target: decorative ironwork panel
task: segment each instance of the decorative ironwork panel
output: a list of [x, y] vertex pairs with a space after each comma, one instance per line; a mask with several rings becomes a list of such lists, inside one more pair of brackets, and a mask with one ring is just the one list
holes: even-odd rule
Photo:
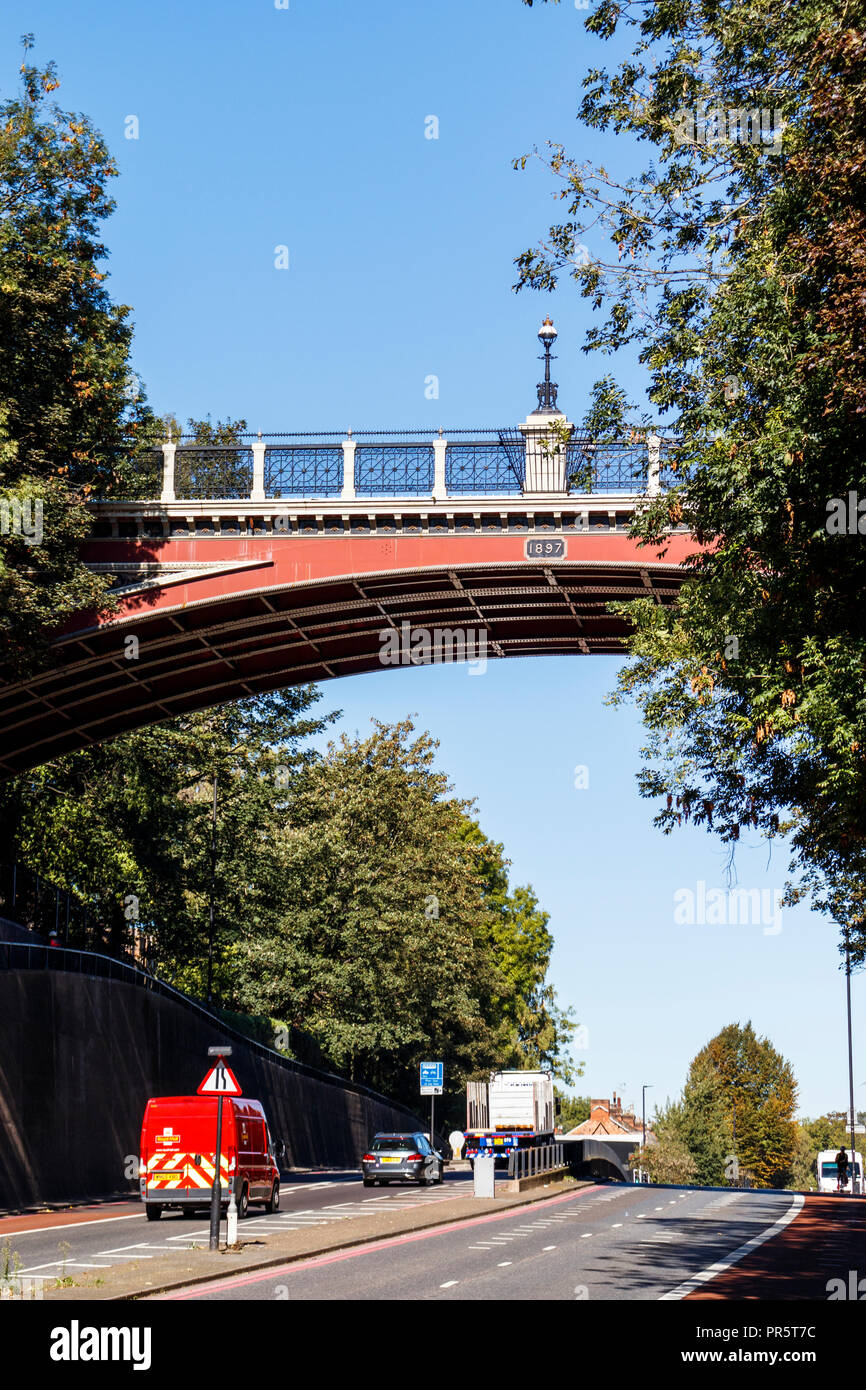
[[343, 452], [341, 447], [312, 448], [299, 446], [269, 447], [265, 450], [265, 492], [268, 497], [276, 498], [294, 496], [332, 496], [341, 494], [343, 482]]
[[243, 499], [250, 497], [253, 475], [253, 451], [246, 447], [230, 447], [178, 446], [175, 457], [175, 494], [180, 499]]
[[162, 489], [163, 455], [161, 450], [145, 450], [137, 453], [131, 450], [120, 449], [111, 452], [109, 456], [109, 472], [101, 471], [101, 479], [94, 492], [94, 498], [128, 501], [137, 500], [154, 500], [160, 497]]
[[[501, 442], [478, 442], [472, 443], [448, 444], [446, 452], [446, 488], [449, 494], [471, 493], [504, 495], [521, 493], [522, 475], [517, 471], [511, 451]], [[522, 435], [519, 446], [521, 458], [525, 458]]]
[[572, 493], [617, 492], [640, 493], [646, 491], [648, 478], [648, 449], [645, 439], [596, 442], [580, 439], [567, 445], [567, 475], [571, 481], [569, 489]]
[[432, 445], [391, 446], [358, 444], [355, 455], [355, 488], [358, 495], [391, 496], [405, 494], [428, 494], [432, 492], [434, 468], [434, 451]]

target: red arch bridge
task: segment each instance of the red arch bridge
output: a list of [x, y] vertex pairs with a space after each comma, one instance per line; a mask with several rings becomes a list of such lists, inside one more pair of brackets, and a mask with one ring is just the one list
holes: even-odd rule
[[55, 665], [27, 681], [0, 686], [0, 774], [9, 776], [74, 749], [186, 712], [284, 686], [430, 660], [621, 652], [625, 624], [606, 609], [607, 602], [650, 595], [663, 605], [674, 601], [692, 540], [684, 530], [670, 535], [664, 558], [627, 537], [634, 509], [664, 486], [667, 440], [652, 432], [604, 444], [550, 432], [559, 411], [538, 412], [516, 429], [448, 433], [257, 436], [226, 447], [197, 447], [181, 439], [141, 459], [137, 500], [92, 501], [93, 533], [83, 553], [92, 569], [113, 575], [117, 607], [106, 615], [81, 614], [55, 640]]

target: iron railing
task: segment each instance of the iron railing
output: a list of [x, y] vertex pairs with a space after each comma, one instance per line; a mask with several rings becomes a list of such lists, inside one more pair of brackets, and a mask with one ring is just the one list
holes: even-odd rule
[[250, 448], [237, 446], [185, 446], [177, 449], [175, 457], [175, 489], [178, 496], [193, 499], [244, 499], [250, 496], [253, 479], [253, 455]]
[[[430, 496], [433, 490], [435, 453], [432, 432], [395, 430], [272, 435], [255, 437], [260, 448], [257, 501], [269, 499], [339, 497], [350, 482], [357, 497]], [[677, 440], [641, 426], [623, 438], [594, 440], [576, 431], [566, 446], [566, 486], [572, 495], [617, 492], [640, 494], [651, 488], [649, 433], [659, 435], [660, 485], [672, 486], [677, 480], [669, 461]], [[447, 495], [520, 495], [526, 484], [527, 444], [519, 428], [438, 432], [445, 443], [445, 490]], [[201, 445], [181, 439], [175, 443], [173, 494], [178, 500], [253, 500], [255, 450], [247, 434], [230, 444]], [[163, 492], [163, 458], [161, 449], [126, 455], [127, 497], [103, 497], [107, 501], [159, 500]], [[549, 467], [535, 459], [535, 486], [560, 491], [563, 477], [553, 441]], [[343, 443], [354, 442], [354, 476], [345, 478]]]
[[296, 445], [287, 445], [282, 447], [268, 447], [265, 451], [265, 492], [269, 497], [278, 498], [294, 496], [338, 496], [343, 486], [343, 452], [340, 446], [309, 447]]
[[512, 1151], [509, 1156], [508, 1167], [509, 1178], [518, 1179], [555, 1172], [570, 1166], [565, 1157], [565, 1150], [562, 1142]]
[[432, 445], [392, 445], [358, 444], [355, 453], [355, 491], [360, 496], [389, 496], [410, 494], [429, 495], [433, 486], [434, 452]]

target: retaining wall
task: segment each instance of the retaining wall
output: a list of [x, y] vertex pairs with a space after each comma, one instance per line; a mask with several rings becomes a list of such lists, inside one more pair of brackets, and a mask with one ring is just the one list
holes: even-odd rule
[[52, 969], [0, 969], [0, 1209], [139, 1189], [128, 1160], [137, 1157], [144, 1104], [151, 1096], [193, 1094], [208, 1068], [207, 1046], [229, 1040], [233, 1050], [230, 1064], [246, 1095], [263, 1101], [273, 1135], [286, 1143], [285, 1167], [356, 1167], [375, 1130], [427, 1128], [417, 1116], [385, 1099], [313, 1068], [297, 1065], [228, 1034], [220, 1025], [166, 997], [131, 984]]

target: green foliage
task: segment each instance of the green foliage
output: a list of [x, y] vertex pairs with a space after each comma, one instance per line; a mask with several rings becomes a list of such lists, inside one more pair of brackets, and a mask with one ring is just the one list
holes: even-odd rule
[[92, 493], [135, 496], [138, 452], [152, 440], [157, 424], [129, 370], [131, 331], [127, 308], [112, 305], [106, 290], [99, 225], [114, 209], [106, 187], [117, 171], [105, 145], [87, 118], [50, 105], [50, 95], [59, 85], [53, 64], [38, 70], [24, 56], [20, 95], [0, 105], [0, 504], [43, 509], [41, 539], [30, 544], [14, 524], [0, 529], [0, 663], [7, 675], [23, 675], [47, 660], [49, 632], [74, 611], [104, 604], [110, 579], [91, 574], [78, 559], [78, 545], [90, 528], [84, 504]]
[[571, 1129], [589, 1119], [591, 1111], [591, 1102], [589, 1097], [581, 1096], [570, 1096], [555, 1087], [555, 1093], [560, 1101], [560, 1113], [557, 1119], [557, 1124], [565, 1134]]
[[390, 727], [377, 723], [369, 739], [342, 739], [303, 771], [293, 792], [290, 815], [274, 842], [277, 861], [270, 930], [247, 945], [237, 962], [241, 998], [254, 999], [311, 1034], [336, 1066], [356, 1078], [416, 1101], [418, 1062], [428, 1056], [444, 1059], [449, 1090], [456, 1093], [469, 1077], [506, 1064], [547, 1062], [564, 1068], [569, 1020], [547, 1012], [553, 1001], [542, 984], [552, 944], [529, 889], [508, 896], [499, 847], [491, 845], [468, 819], [469, 804], [452, 798], [446, 776], [434, 769], [435, 742], [426, 734], [413, 739], [409, 720]]
[[[851, 927], [862, 952], [865, 917], [849, 903], [851, 886], [864, 878], [866, 839], [862, 810], [866, 789], [866, 639], [860, 613], [866, 561], [855, 500], [866, 495], [866, 355], [863, 350], [862, 306], [866, 288], [866, 136], [861, 118], [866, 89], [866, 2], [853, 0], [841, 10], [818, 3], [782, 6], [739, 0], [720, 6], [652, 1], [638, 8], [603, 0], [587, 14], [586, 29], [605, 39], [631, 29], [634, 46], [617, 70], [588, 72], [579, 115], [593, 129], [629, 132], [650, 148], [644, 169], [624, 182], [552, 145], [543, 159], [560, 184], [566, 219], [517, 260], [520, 287], [551, 289], [564, 274], [606, 319], [590, 328], [584, 349], [610, 352], [632, 343], [649, 373], [650, 395], [679, 441], [668, 458], [672, 487], [643, 510], [633, 534], [663, 551], [672, 526], [686, 525], [698, 541], [676, 611], [643, 602], [626, 607], [635, 631], [617, 699], [635, 701], [650, 732], [640, 790], [661, 804], [655, 823], [667, 832], [691, 818], [734, 846], [744, 828], [790, 837], [794, 866], [806, 874], [800, 889]], [[712, 111], [773, 111], [774, 141], [716, 128]], [[833, 528], [830, 519], [854, 491], [854, 530]], [[617, 399], [608, 379], [596, 392], [596, 415], [609, 417]], [[588, 260], [577, 252], [585, 237], [596, 249]]]
[[766, 1039], [757, 1037], [751, 1023], [729, 1025], [711, 1040], [692, 1061], [681, 1099], [656, 1114], [652, 1128], [664, 1153], [645, 1165], [653, 1172], [652, 1162], [667, 1163], [669, 1149], [675, 1156], [685, 1151], [691, 1159], [693, 1176], [688, 1180], [700, 1185], [725, 1185], [727, 1156], [736, 1154], [741, 1175], [748, 1175], [757, 1187], [783, 1187], [788, 1183], [797, 1147], [797, 1127], [793, 1119], [796, 1101], [796, 1087], [791, 1066]]
[[315, 1064], [326, 1064], [415, 1104], [418, 1060], [443, 1057], [455, 1114], [464, 1080], [504, 1066], [548, 1066], [568, 1081], [574, 1075], [567, 1047], [573, 1023], [546, 980], [553, 941], [531, 888], [509, 889], [503, 848], [487, 840], [433, 764], [436, 744], [426, 734], [412, 739], [412, 724], [378, 725], [368, 739], [342, 741], [318, 758], [303, 742], [325, 725], [309, 713], [316, 691], [288, 690], [173, 720], [68, 756], [0, 787], [0, 808], [22, 862], [88, 904], [93, 931], [75, 943], [115, 951], [133, 944], [155, 972], [198, 998], [206, 995], [210, 921], [213, 794], [217, 788], [213, 981], [215, 999], [229, 1021], [260, 1038]]

